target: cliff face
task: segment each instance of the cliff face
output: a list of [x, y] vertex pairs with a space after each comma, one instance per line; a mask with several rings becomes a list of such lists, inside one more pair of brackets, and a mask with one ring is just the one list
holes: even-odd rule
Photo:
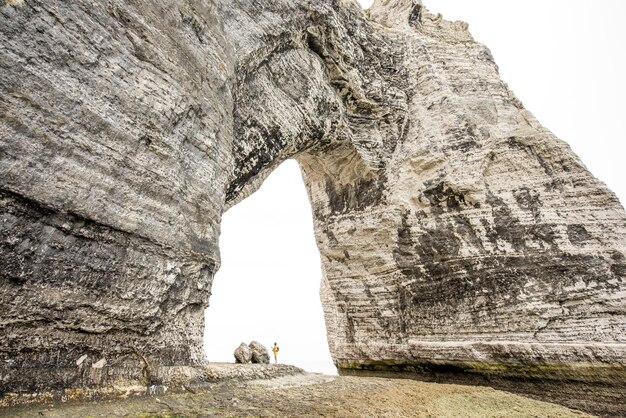
[[118, 378], [158, 380], [153, 371], [160, 365], [199, 364], [205, 360], [202, 349], [203, 313], [209, 299], [212, 277], [217, 267], [219, 222], [233, 168], [232, 85], [234, 54], [223, 34], [215, 5], [192, 2], [84, 2], [28, 2], [0, 7], [0, 175], [1, 297], [0, 391], [34, 390], [110, 383]]
[[8, 2], [0, 8], [0, 334], [0, 392], [39, 392], [70, 387], [110, 387], [124, 383], [162, 384], [200, 371], [202, 362], [203, 311], [208, 305], [213, 275], [219, 266], [218, 236], [221, 213], [253, 192], [281, 161], [295, 157], [300, 163], [311, 200], [324, 274], [321, 290], [332, 356], [340, 369], [418, 370], [448, 367], [515, 377], [564, 377], [593, 382], [626, 378], [626, 214], [614, 195], [589, 173], [567, 146], [539, 124], [501, 80], [489, 50], [472, 39], [465, 24], [430, 14], [417, 0], [383, 0], [365, 12], [353, 1], [288, 0], [261, 3], [244, 0], [167, 1], [45, 2]]

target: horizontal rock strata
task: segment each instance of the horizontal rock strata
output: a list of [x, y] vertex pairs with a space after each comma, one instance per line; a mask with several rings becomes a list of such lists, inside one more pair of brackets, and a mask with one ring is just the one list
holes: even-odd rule
[[503, 82], [488, 48], [474, 41], [463, 22], [448, 22], [426, 10], [418, 0], [379, 0], [365, 13], [353, 0], [290, 0], [261, 3], [246, 0], [57, 2], [29, 1], [0, 5], [0, 393], [26, 393], [71, 387], [107, 387], [122, 379], [148, 385], [164, 380], [162, 368], [202, 365], [203, 310], [208, 306], [212, 279], [219, 265], [218, 235], [221, 213], [255, 191], [270, 172], [286, 158], [298, 159], [310, 197], [324, 273], [321, 290], [331, 352], [338, 367], [345, 370], [453, 366], [462, 369], [544, 379], [561, 378], [595, 382], [626, 382], [626, 215], [616, 196], [590, 174], [567, 145], [539, 124]]

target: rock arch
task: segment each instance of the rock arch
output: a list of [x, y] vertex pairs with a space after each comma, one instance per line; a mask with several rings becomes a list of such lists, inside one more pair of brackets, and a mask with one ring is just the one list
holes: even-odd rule
[[219, 265], [219, 220], [225, 209], [254, 191], [277, 163], [292, 157], [300, 161], [312, 204], [325, 277], [321, 288], [332, 354], [341, 370], [456, 370], [516, 377], [580, 379], [589, 382], [623, 381], [625, 356], [626, 216], [616, 197], [588, 172], [569, 147], [540, 125], [501, 80], [489, 49], [475, 42], [463, 22], [447, 22], [425, 10], [417, 0], [378, 1], [366, 13], [353, 1], [275, 1], [263, 6], [247, 1], [188, 1], [139, 3], [113, 0], [94, 4], [79, 1], [60, 4], [32, 1], [0, 7], [0, 114], [1, 300], [0, 392], [39, 393], [73, 387], [109, 389], [124, 384], [158, 384], [194, 374], [202, 378], [202, 314], [209, 301], [212, 278]]

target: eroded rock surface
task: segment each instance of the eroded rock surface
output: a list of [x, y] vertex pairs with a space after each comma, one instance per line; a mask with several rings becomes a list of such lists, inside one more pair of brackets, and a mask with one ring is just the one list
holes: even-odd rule
[[251, 359], [252, 363], [263, 364], [269, 364], [270, 360], [269, 352], [265, 346], [260, 343], [256, 341], [252, 341], [249, 345], [251, 352]]
[[202, 365], [203, 312], [208, 304], [213, 276], [219, 265], [218, 235], [221, 213], [256, 190], [270, 171], [288, 157], [299, 160], [311, 200], [324, 275], [321, 290], [332, 356], [340, 369], [459, 370], [525, 378], [563, 378], [611, 385], [625, 381], [626, 214], [614, 194], [592, 176], [567, 145], [539, 124], [500, 79], [490, 50], [474, 41], [463, 22], [448, 22], [426, 10], [418, 0], [378, 0], [366, 13], [352, 0], [280, 0], [260, 3], [246, 0], [53, 2], [31, 0], [0, 5], [0, 391], [6, 404], [10, 393], [40, 393], [72, 387], [110, 387], [114, 384], [161, 384], [169, 367]]
[[242, 342], [238, 348], [234, 351], [234, 356], [237, 364], [238, 363], [245, 364], [250, 362], [252, 359], [252, 351], [248, 345]]

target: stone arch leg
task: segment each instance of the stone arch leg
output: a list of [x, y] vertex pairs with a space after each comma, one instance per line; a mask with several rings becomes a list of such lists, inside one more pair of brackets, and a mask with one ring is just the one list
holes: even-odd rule
[[208, 303], [213, 275], [220, 264], [217, 241], [229, 175], [232, 171], [232, 97], [227, 73], [232, 72], [231, 50], [219, 27], [215, 7], [187, 1], [140, 4], [113, 1], [89, 4], [85, 2], [55, 3], [31, 1], [0, 4], [0, 293], [0, 392], [3, 403], [45, 399], [68, 388], [81, 388], [76, 394], [103, 394], [162, 383], [173, 368], [203, 364], [202, 338], [204, 310]]

